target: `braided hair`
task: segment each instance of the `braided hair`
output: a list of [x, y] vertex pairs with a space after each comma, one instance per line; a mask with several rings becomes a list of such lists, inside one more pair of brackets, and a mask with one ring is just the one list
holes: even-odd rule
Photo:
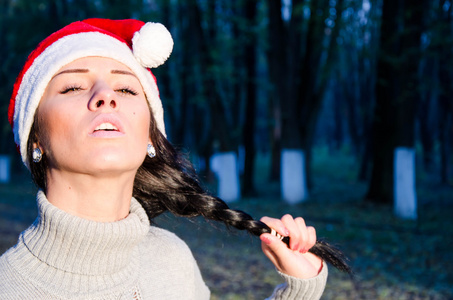
[[[264, 223], [256, 220], [243, 211], [231, 209], [223, 200], [207, 193], [202, 187], [192, 165], [181, 152], [177, 151], [158, 129], [152, 113], [151, 114], [150, 136], [157, 155], [153, 158], [146, 157], [136, 174], [133, 189], [133, 196], [138, 200], [145, 210], [150, 220], [154, 219], [161, 214], [168, 211], [177, 216], [186, 217], [202, 216], [206, 219], [223, 222], [227, 227], [233, 227], [240, 230], [245, 230], [254, 235], [258, 236], [264, 233], [271, 233], [271, 229]], [[33, 180], [38, 187], [44, 190], [46, 189], [46, 171], [48, 164], [45, 154], [39, 163], [32, 163], [33, 142], [38, 141], [39, 131], [39, 124], [36, 112], [28, 143], [28, 160]], [[325, 241], [319, 239], [309, 251], [321, 258], [339, 270], [352, 274], [351, 270], [343, 253]], [[282, 240], [289, 245], [289, 238]]]

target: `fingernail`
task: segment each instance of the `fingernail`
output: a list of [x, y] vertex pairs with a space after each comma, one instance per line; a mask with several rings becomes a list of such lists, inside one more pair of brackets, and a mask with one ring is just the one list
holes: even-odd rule
[[289, 236], [290, 234], [289, 230], [285, 228], [285, 231], [284, 229], [285, 236]]

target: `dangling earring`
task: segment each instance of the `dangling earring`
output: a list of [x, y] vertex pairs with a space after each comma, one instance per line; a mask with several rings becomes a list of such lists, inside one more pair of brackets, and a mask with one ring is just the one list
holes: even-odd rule
[[156, 150], [152, 144], [150, 143], [148, 143], [147, 148], [147, 154], [150, 158], [154, 158], [156, 155]]
[[33, 162], [36, 163], [40, 162], [42, 158], [42, 150], [41, 152], [40, 148], [34, 148], [32, 154]]

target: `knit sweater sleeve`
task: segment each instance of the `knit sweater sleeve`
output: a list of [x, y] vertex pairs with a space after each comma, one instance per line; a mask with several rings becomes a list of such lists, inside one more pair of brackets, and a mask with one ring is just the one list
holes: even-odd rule
[[301, 279], [297, 278], [278, 272], [284, 279], [285, 283], [277, 286], [274, 291], [271, 297], [266, 299], [267, 300], [311, 300], [316, 300], [320, 299], [323, 293], [326, 283], [328, 275], [328, 269], [326, 264], [324, 262], [321, 272], [315, 277], [307, 279]]

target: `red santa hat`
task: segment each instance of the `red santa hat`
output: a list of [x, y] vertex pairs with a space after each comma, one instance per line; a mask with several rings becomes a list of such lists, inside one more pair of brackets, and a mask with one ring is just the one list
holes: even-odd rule
[[24, 163], [28, 167], [27, 156], [27, 143], [36, 110], [48, 84], [57, 71], [68, 63], [83, 57], [96, 56], [114, 59], [129, 67], [139, 79], [143, 88], [159, 130], [165, 135], [165, 129], [163, 117], [163, 110], [155, 78], [148, 68], [155, 68], [164, 63], [171, 53], [173, 46], [173, 42], [170, 32], [160, 23], [146, 23], [136, 20], [87, 19], [83, 21], [78, 21], [70, 24], [44, 39], [29, 56], [15, 83], [8, 111], [8, 119], [13, 129], [14, 137]]

